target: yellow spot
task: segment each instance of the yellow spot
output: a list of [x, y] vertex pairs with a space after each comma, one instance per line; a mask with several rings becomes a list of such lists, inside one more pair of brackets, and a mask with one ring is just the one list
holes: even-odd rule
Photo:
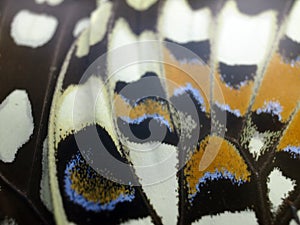
[[283, 110], [281, 114], [283, 122], [287, 122], [291, 114], [294, 110], [297, 104], [300, 99], [300, 65], [299, 63], [292, 66], [284, 62], [279, 54], [275, 53], [267, 69], [253, 106], [252, 110], [255, 111], [258, 109], [263, 107], [265, 102], [272, 101], [278, 101], [282, 107]]
[[277, 151], [281, 151], [285, 148], [289, 146], [296, 146], [296, 147], [300, 146], [300, 131], [299, 127], [300, 123], [300, 109], [295, 115], [290, 123], [290, 124], [284, 133], [283, 137], [281, 139], [277, 148]]
[[[227, 171], [233, 175], [236, 180], [250, 181], [250, 173], [247, 168], [246, 164], [234, 146], [226, 140], [220, 137], [216, 136], [207, 136], [202, 142], [201, 140], [200, 147], [193, 154], [184, 169], [184, 173], [186, 178], [189, 190], [189, 194], [192, 195], [197, 192], [196, 186], [197, 187], [199, 181], [207, 172], [212, 173], [216, 172], [216, 170], [224, 175], [224, 172]], [[199, 164], [205, 152], [206, 151], [215, 150], [215, 148], [218, 148], [218, 153], [212, 161], [205, 170], [201, 171], [199, 168]]]
[[104, 204], [110, 203], [112, 200], [116, 200], [121, 194], [124, 195], [130, 194], [133, 190], [128, 187], [121, 185], [109, 180], [102, 177], [94, 171], [90, 169], [88, 165], [83, 163], [79, 163], [70, 171], [71, 175], [70, 179], [71, 179], [72, 183], [71, 188], [86, 199], [91, 202], [97, 203]]

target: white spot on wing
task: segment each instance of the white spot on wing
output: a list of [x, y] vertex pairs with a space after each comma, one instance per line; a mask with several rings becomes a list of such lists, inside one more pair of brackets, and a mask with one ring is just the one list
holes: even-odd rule
[[269, 192], [269, 198], [273, 206], [273, 211], [276, 211], [281, 204], [282, 202], [282, 198], [285, 198], [288, 193], [289, 192], [293, 190], [295, 185], [295, 182], [288, 178], [286, 178], [278, 168], [275, 168], [270, 174], [268, 178], [269, 178], [268, 186]]
[[221, 225], [219, 224], [226, 225], [238, 224], [249, 225], [253, 225], [258, 224], [257, 221], [254, 211], [246, 210], [244, 211], [238, 212], [232, 213], [234, 212], [225, 212], [218, 215], [210, 216], [206, 216], [202, 217], [199, 221], [192, 223], [192, 225]]
[[0, 106], [0, 159], [4, 162], [13, 162], [16, 154], [19, 148], [28, 141], [30, 137], [33, 132], [34, 127], [31, 106], [27, 93], [23, 90], [15, 90], [4, 100]]
[[41, 4], [46, 3], [51, 6], [55, 6], [60, 4], [65, 0], [36, 0], [34, 1], [38, 4]]
[[147, 10], [148, 9], [154, 4], [158, 1], [156, 0], [146, 0], [148, 1], [142, 0], [126, 0], [127, 4], [136, 10], [141, 11]]
[[267, 11], [255, 16], [251, 16], [245, 15], [239, 12], [235, 1], [228, 1], [221, 13], [219, 19], [219, 27], [218, 36], [216, 44], [217, 48], [217, 56], [218, 60], [224, 62], [229, 65], [234, 65], [238, 64], [245, 65], [261, 63], [266, 57], [273, 39], [276, 21], [276, 15], [274, 11]]
[[49, 42], [53, 36], [57, 28], [58, 22], [56, 18], [45, 14], [39, 14], [33, 13], [27, 10], [22, 10], [17, 13], [13, 20], [11, 27], [11, 35], [16, 44], [19, 45], [26, 46], [34, 48], [42, 46]]
[[298, 0], [295, 4], [290, 14], [288, 23], [286, 32], [287, 36], [291, 38], [292, 40], [297, 42], [300, 43], [300, 31], [299, 27], [300, 15], [300, 0]]
[[211, 13], [208, 8], [204, 8], [196, 11], [192, 10], [186, 1], [182, 0], [168, 0], [163, 8], [162, 15], [159, 20], [159, 29], [164, 37], [176, 42], [181, 43], [185, 43], [193, 41], [201, 41], [209, 39], [209, 28], [211, 20]]
[[264, 139], [263, 135], [258, 134], [260, 133], [255, 133], [253, 137], [251, 139], [249, 143], [249, 150], [252, 155], [255, 156], [256, 160], [258, 159], [261, 154], [261, 149], [263, 148], [264, 144]]
[[90, 25], [90, 22], [89, 18], [83, 18], [79, 20], [76, 24], [73, 31], [73, 36], [76, 37], [85, 29]]

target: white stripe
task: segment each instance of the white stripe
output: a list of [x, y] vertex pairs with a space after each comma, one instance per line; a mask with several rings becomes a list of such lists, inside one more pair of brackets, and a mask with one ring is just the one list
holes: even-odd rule
[[78, 39], [76, 45], [77, 43], [76, 55], [77, 57], [81, 57], [86, 56], [89, 52], [89, 50], [90, 46], [94, 45], [102, 41], [106, 33], [109, 20], [110, 16], [111, 16], [112, 4], [112, 3], [108, 1], [106, 2], [102, 2], [96, 10], [92, 13], [90, 21], [90, 25], [87, 29], [82, 32]]
[[194, 41], [203, 41], [209, 39], [210, 33], [209, 29], [211, 21], [211, 13], [208, 8], [204, 8], [196, 11], [192, 10], [188, 4], [185, 0], [168, 0], [163, 7], [162, 14], [159, 20], [159, 30], [163, 36], [163, 37], [179, 43], [184, 43]]
[[[160, 42], [152, 42], [148, 45], [149, 44], [140, 45], [136, 43], [142, 43], [146, 41], [155, 41], [157, 36], [151, 31], [145, 31], [140, 35], [138, 36], [133, 33], [125, 19], [120, 18], [116, 23], [111, 35], [109, 45], [108, 60], [110, 81], [112, 84], [112, 89], [114, 89], [114, 84], [118, 81], [132, 82], [138, 80], [147, 72], [154, 72], [160, 76], [162, 64], [156, 62], [161, 60], [160, 53]], [[152, 62], [147, 62], [150, 58]]]
[[92, 13], [91, 18], [91, 26], [90, 41], [90, 45], [94, 45], [99, 42], [103, 39], [107, 30], [107, 26], [109, 19], [111, 15], [112, 9], [113, 4], [109, 1], [103, 3]]
[[141, 144], [127, 143], [129, 148], [129, 157], [133, 165], [137, 175], [138, 176], [143, 189], [151, 204], [157, 213], [162, 219], [162, 224], [176, 224], [178, 215], [178, 182], [176, 174], [177, 170], [176, 166], [178, 165], [177, 151], [176, 147], [158, 142], [151, 143]]
[[240, 13], [238, 9], [235, 1], [228, 1], [221, 12], [218, 21], [219, 26], [218, 37], [216, 43], [217, 59], [222, 62], [224, 62], [229, 65], [234, 65], [238, 64], [245, 65], [257, 64], [262, 62], [266, 57], [273, 41], [276, 25], [276, 12], [270, 10], [255, 16], [250, 16]]
[[298, 0], [295, 4], [290, 14], [288, 22], [287, 29], [286, 33], [288, 37], [292, 39], [292, 40], [297, 42], [300, 43], [300, 24], [299, 26], [300, 18], [300, 0]]
[[76, 51], [76, 55], [77, 57], [81, 57], [86, 56], [89, 52], [89, 47], [90, 47], [89, 43], [90, 27], [86, 28], [88, 29], [83, 30], [83, 32], [82, 32], [77, 40], [76, 44], [77, 48]]

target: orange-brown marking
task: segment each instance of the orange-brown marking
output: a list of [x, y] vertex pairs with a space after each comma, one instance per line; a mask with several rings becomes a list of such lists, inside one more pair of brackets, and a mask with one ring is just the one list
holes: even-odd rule
[[285, 148], [289, 146], [296, 146], [296, 147], [300, 146], [300, 131], [299, 127], [300, 123], [300, 109], [295, 115], [292, 120], [286, 131], [285, 131], [283, 136], [280, 141], [278, 146], [277, 147], [277, 151], [281, 151]]
[[166, 63], [164, 65], [166, 80], [167, 92], [169, 97], [173, 97], [174, 91], [180, 87], [185, 86], [188, 84], [191, 84], [193, 88], [197, 89], [203, 98], [205, 105], [206, 112], [209, 113], [210, 111], [210, 106], [209, 102], [210, 96], [210, 72], [208, 66], [204, 65], [190, 63], [184, 64], [177, 61], [174, 58], [171, 54], [168, 49], [164, 49], [164, 60]]
[[[246, 164], [235, 147], [231, 143], [224, 139], [220, 137], [216, 136], [208, 136], [200, 143], [200, 147], [193, 154], [191, 158], [184, 169], [184, 173], [189, 187], [189, 194], [193, 195], [197, 191], [196, 188], [200, 178], [204, 176], [208, 172], [213, 173], [217, 170], [222, 173], [226, 171], [230, 172], [234, 176], [236, 180], [250, 181], [250, 173], [247, 168]], [[212, 162], [205, 170], [201, 171], [199, 169], [199, 164], [202, 158], [205, 151], [210, 151], [210, 149], [214, 149], [219, 147], [218, 153], [215, 158]]]
[[253, 90], [254, 84], [253, 80], [246, 83], [246, 84], [238, 89], [236, 89], [226, 86], [226, 84], [221, 80], [221, 76], [219, 72], [215, 72], [214, 87], [214, 94], [213, 92], [214, 98], [213, 96], [214, 101], [216, 101], [221, 104], [225, 104], [229, 105], [232, 110], [234, 110], [238, 109], [240, 112], [243, 117], [247, 111], [251, 98]]
[[152, 99], [147, 99], [136, 106], [131, 108], [130, 104], [126, 103], [124, 99], [119, 95], [115, 94], [114, 103], [114, 107], [116, 114], [117, 117], [128, 117], [131, 119], [136, 119], [145, 115], [146, 114], [156, 114], [162, 116], [169, 124], [171, 129], [173, 129], [173, 125], [168, 107], [166, 103], [163, 103], [159, 101], [156, 101]]
[[113, 200], [117, 199], [121, 195], [126, 195], [131, 193], [132, 191], [130, 188], [123, 185], [118, 184], [112, 181], [105, 179], [95, 172], [90, 170], [88, 172], [88, 165], [83, 163], [78, 163], [75, 167], [71, 172], [71, 176], [70, 178], [72, 182], [71, 188], [86, 199], [91, 202], [103, 204], [109, 203]]
[[279, 53], [275, 53], [268, 67], [259, 90], [252, 109], [254, 112], [258, 109], [263, 107], [265, 102], [272, 101], [278, 101], [283, 109], [281, 114], [283, 123], [287, 121], [294, 110], [297, 104], [300, 99], [300, 65], [299, 63], [292, 66], [284, 62], [281, 57]]

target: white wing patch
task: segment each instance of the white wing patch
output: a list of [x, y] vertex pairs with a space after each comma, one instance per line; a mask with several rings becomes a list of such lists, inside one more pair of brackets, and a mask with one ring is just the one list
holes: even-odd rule
[[134, 9], [140, 11], [144, 11], [148, 9], [154, 4], [158, 1], [156, 0], [146, 0], [148, 1], [142, 0], [126, 0], [127, 4], [133, 8]]
[[300, 31], [299, 27], [300, 15], [300, 0], [297, 0], [290, 14], [287, 27], [287, 31], [286, 32], [287, 36], [291, 38], [292, 40], [297, 42], [300, 43]]
[[90, 19], [88, 18], [83, 18], [79, 20], [76, 24], [73, 31], [73, 36], [75, 37], [79, 36], [79, 35], [82, 31], [88, 27], [89, 27], [90, 23]]
[[78, 39], [77, 42], [76, 56], [80, 58], [81, 57], [86, 56], [89, 52], [90, 45], [89, 44], [90, 27], [90, 25], [87, 29], [83, 30]]
[[60, 4], [65, 0], [36, 0], [34, 1], [38, 4], [41, 4], [46, 3], [51, 6], [55, 6]]
[[[158, 76], [161, 75], [162, 67], [163, 67], [162, 63], [157, 63], [161, 61], [161, 57], [159, 53], [161, 52], [159, 42], [152, 42], [152, 44], [139, 45], [134, 43], [139, 43], [147, 41], [152, 41], [157, 40], [156, 34], [151, 31], [145, 31], [140, 35], [138, 36], [133, 33], [125, 19], [121, 18], [117, 21], [110, 37], [108, 57], [109, 72], [111, 76], [110, 80], [113, 86], [115, 82], [120, 81], [131, 82], [139, 80], [146, 72], [155, 72]], [[113, 50], [123, 47], [125, 46], [123, 54], [114, 54], [118, 52]], [[150, 58], [152, 62], [148, 62]], [[111, 88], [114, 90], [114, 87]]]
[[204, 8], [196, 11], [192, 10], [186, 1], [182, 0], [168, 0], [163, 7], [162, 14], [159, 20], [159, 30], [163, 37], [179, 43], [185, 43], [193, 41], [203, 41], [209, 39], [210, 33], [210, 29], [209, 29], [212, 18], [211, 12], [208, 8]]
[[56, 140], [58, 140], [57, 144], [58, 143], [67, 136], [89, 125], [95, 124], [99, 124], [104, 127], [111, 136], [115, 143], [119, 143], [118, 142], [115, 137], [114, 133], [114, 129], [112, 126], [112, 118], [108, 101], [108, 95], [105, 87], [103, 83], [100, 78], [95, 76], [91, 76], [84, 84], [76, 85], [69, 86], [59, 98], [58, 103], [57, 117], [55, 122], [56, 124]]
[[27, 10], [22, 10], [16, 14], [11, 25], [11, 35], [14, 41], [18, 45], [25, 46], [34, 48], [42, 46], [49, 42], [52, 38], [56, 30], [58, 25], [58, 21], [55, 17], [44, 14], [39, 14], [31, 12]]
[[234, 212], [225, 212], [217, 215], [211, 216], [205, 216], [200, 220], [196, 222], [192, 223], [192, 225], [221, 225], [219, 224], [226, 225], [238, 224], [249, 225], [254, 225], [258, 224], [257, 221], [256, 217], [254, 212], [249, 210], [244, 210], [246, 211], [232, 213]]
[[18, 149], [22, 147], [30, 138], [33, 132], [34, 126], [32, 114], [31, 105], [27, 95], [26, 91], [22, 90], [15, 90], [1, 103], [0, 108], [0, 160], [7, 163], [13, 162]]
[[255, 16], [251, 16], [245, 15], [239, 12], [235, 1], [228, 1], [221, 12], [218, 20], [219, 24], [218, 37], [216, 42], [217, 54], [218, 60], [224, 62], [229, 65], [234, 65], [239, 64], [248, 65], [261, 63], [266, 57], [273, 42], [276, 20], [276, 12], [270, 10]]
[[250, 152], [256, 159], [257, 160], [261, 154], [261, 149], [263, 148], [264, 144], [264, 136], [258, 133], [258, 132], [256, 133], [255, 133], [253, 137], [251, 139], [249, 143], [249, 150]]
[[78, 39], [77, 44], [76, 56], [78, 57], [82, 57], [87, 55], [89, 51], [89, 47], [98, 43], [102, 41], [106, 33], [107, 29], [108, 22], [111, 15], [112, 9], [112, 3], [109, 1], [103, 1], [96, 10], [92, 13], [90, 21], [90, 25], [87, 29], [82, 32]]
[[278, 168], [275, 168], [270, 174], [268, 178], [269, 179], [268, 184], [269, 194], [269, 198], [271, 202], [273, 207], [273, 211], [276, 211], [281, 204], [282, 202], [282, 198], [288, 197], [287, 196], [287, 194], [294, 189], [295, 185], [295, 181], [291, 180], [290, 178], [286, 178]]
[[102, 4], [92, 13], [91, 18], [91, 28], [90, 41], [90, 45], [94, 45], [99, 42], [103, 39], [105, 34], [107, 30], [107, 26], [109, 19], [111, 15], [112, 10], [112, 6], [113, 6], [111, 2], [107, 1]]
[[128, 143], [129, 152], [129, 156], [144, 191], [153, 207], [156, 211], [158, 215], [162, 217], [163, 224], [177, 224], [178, 214], [178, 181], [176, 177], [178, 161], [176, 147], [158, 142], [150, 142], [152, 143], [140, 144]]

